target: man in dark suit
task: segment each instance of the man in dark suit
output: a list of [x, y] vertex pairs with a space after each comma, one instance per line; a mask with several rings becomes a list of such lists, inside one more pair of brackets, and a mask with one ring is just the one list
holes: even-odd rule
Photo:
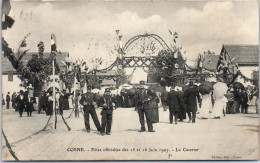
[[111, 95], [110, 90], [108, 87], [105, 91], [102, 101], [103, 108], [101, 112], [102, 118], [102, 124], [101, 135], [104, 136], [106, 132], [106, 135], [111, 135], [111, 130], [112, 120], [113, 110], [115, 106], [115, 100]]
[[22, 117], [22, 115], [27, 103], [28, 103], [26, 100], [25, 95], [24, 97], [24, 93], [21, 89], [20, 92], [20, 93], [18, 97], [17, 98], [17, 108], [19, 112], [20, 117]]
[[150, 132], [154, 132], [151, 117], [151, 108], [149, 106], [150, 98], [148, 94], [148, 90], [144, 88], [145, 81], [140, 81], [140, 87], [137, 91], [135, 95], [135, 107], [138, 112], [140, 122], [141, 126], [141, 130], [139, 130], [139, 132], [143, 132], [147, 129], [145, 129], [144, 119], [144, 115], [145, 115], [147, 123], [149, 133]]
[[192, 80], [189, 84], [190, 86], [190, 88], [185, 91], [184, 94], [185, 99], [187, 106], [187, 111], [189, 118], [189, 124], [192, 120], [192, 123], [195, 123], [197, 108], [197, 102], [199, 99], [199, 93], [197, 89], [197, 86], [193, 84]]
[[7, 109], [9, 109], [11, 99], [10, 98], [10, 92], [8, 92], [8, 94], [6, 96]]
[[170, 116], [169, 114], [170, 120], [171, 125], [173, 122], [173, 114], [175, 118], [175, 124], [177, 124], [178, 115], [180, 111], [180, 107], [179, 100], [178, 92], [174, 90], [175, 86], [175, 84], [174, 84], [171, 89], [171, 90], [168, 94], [168, 100], [169, 110]]
[[84, 106], [83, 108], [84, 114], [85, 127], [86, 127], [88, 133], [90, 132], [89, 115], [89, 114], [91, 115], [95, 125], [98, 131], [101, 131], [101, 126], [96, 113], [95, 107], [97, 106], [95, 101], [93, 93], [91, 93], [91, 87], [88, 87], [87, 89], [87, 93], [83, 94], [82, 95], [81, 99], [80, 100], [80, 104]]

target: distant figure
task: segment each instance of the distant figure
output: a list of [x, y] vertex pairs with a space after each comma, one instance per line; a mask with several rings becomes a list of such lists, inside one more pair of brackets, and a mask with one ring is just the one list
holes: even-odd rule
[[25, 99], [28, 99], [26, 108], [27, 116], [29, 117], [30, 116], [31, 117], [32, 116], [32, 112], [34, 109], [34, 104], [36, 104], [36, 99], [33, 95], [33, 97], [29, 97], [29, 94], [28, 96], [27, 94], [28, 98]]
[[6, 105], [5, 104], [5, 100], [3, 96], [3, 93], [2, 96], [2, 106]]
[[46, 111], [46, 115], [52, 115], [53, 111], [53, 93], [51, 92], [49, 92], [48, 99], [48, 106]]
[[26, 106], [26, 102], [27, 104], [26, 99], [24, 95], [24, 93], [21, 89], [20, 92], [20, 93], [18, 97], [17, 98], [17, 106], [19, 113], [20, 117], [22, 117], [23, 112]]
[[162, 104], [164, 112], [165, 111], [167, 111], [167, 107], [168, 101], [167, 102], [168, 96], [168, 95], [167, 91], [163, 91], [161, 97]]
[[247, 94], [246, 90], [242, 90], [240, 95], [241, 97], [241, 113], [248, 114], [248, 92]]
[[7, 109], [9, 109], [11, 99], [10, 96], [10, 92], [8, 92], [8, 94], [6, 96]]
[[76, 97], [74, 98], [75, 108], [75, 117], [79, 117], [79, 103], [80, 97], [80, 93], [76, 93]]
[[39, 101], [39, 105], [38, 114], [40, 114], [42, 110], [45, 111], [46, 111], [47, 107], [48, 99], [47, 98], [47, 94], [45, 90], [44, 90], [42, 95]]
[[258, 88], [254, 91], [253, 95], [256, 96], [255, 103], [256, 110], [256, 114], [259, 114], [259, 88]]
[[16, 101], [17, 95], [15, 91], [12, 95], [11, 100], [12, 104], [12, 108], [16, 110]]
[[152, 123], [159, 123], [159, 115], [158, 104], [160, 101], [158, 95], [152, 90], [148, 92], [150, 93], [149, 94], [151, 98], [150, 102], [151, 116]]

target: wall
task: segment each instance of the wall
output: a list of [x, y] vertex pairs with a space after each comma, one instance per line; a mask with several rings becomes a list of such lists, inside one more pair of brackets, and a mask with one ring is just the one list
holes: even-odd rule
[[8, 75], [2, 75], [2, 94], [4, 94], [4, 98], [8, 91], [9, 92], [10, 92], [11, 95], [13, 92], [19, 92], [21, 90], [25, 90], [24, 88], [19, 86], [21, 84], [21, 80], [16, 76], [18, 75], [13, 75], [13, 81], [8, 81]]
[[256, 70], [257, 70], [258, 72], [259, 68], [258, 66], [240, 66], [239, 68], [242, 74], [247, 77], [251, 79], [253, 79], [253, 71]]

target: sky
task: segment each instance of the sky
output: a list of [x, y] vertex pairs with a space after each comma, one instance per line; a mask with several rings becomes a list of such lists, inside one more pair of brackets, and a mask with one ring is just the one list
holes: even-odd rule
[[172, 39], [169, 33], [169, 29], [180, 34], [177, 42], [177, 46], [182, 46], [183, 51], [187, 51], [184, 57], [193, 62], [199, 53], [209, 50], [219, 54], [223, 44], [259, 44], [259, 27], [258, 0], [254, 1], [153, 1], [131, 2], [122, 1], [118, 2], [114, 1], [99, 2], [83, 1], [37, 1], [33, 2], [19, 1], [11, 1], [12, 9], [10, 15], [16, 20], [12, 28], [2, 33], [4, 37], [12, 48], [16, 51], [22, 39], [26, 34], [31, 33], [27, 40], [27, 47], [33, 52], [38, 52], [37, 46], [38, 42], [43, 41], [45, 45], [45, 52], [50, 51], [50, 39], [51, 33], [56, 34], [58, 50], [69, 53], [71, 57], [88, 60], [96, 56], [101, 56], [107, 61], [101, 66], [106, 67], [115, 60], [116, 54], [113, 47], [118, 44], [117, 36], [115, 30], [119, 28], [123, 44], [136, 35], [147, 33], [153, 33], [158, 35], [163, 38], [168, 45], [172, 43]]

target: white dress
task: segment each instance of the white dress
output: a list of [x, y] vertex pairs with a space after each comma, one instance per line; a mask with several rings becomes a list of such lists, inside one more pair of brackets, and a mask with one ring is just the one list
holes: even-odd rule
[[221, 118], [223, 115], [223, 110], [226, 110], [226, 104], [228, 101], [226, 97], [224, 96], [216, 99], [215, 100], [215, 101], [213, 109], [213, 118], [217, 117]]
[[207, 95], [202, 95], [201, 98], [202, 98], [202, 102], [199, 116], [201, 118], [209, 118], [209, 111], [212, 110], [212, 106], [211, 95], [209, 94], [205, 94]]

